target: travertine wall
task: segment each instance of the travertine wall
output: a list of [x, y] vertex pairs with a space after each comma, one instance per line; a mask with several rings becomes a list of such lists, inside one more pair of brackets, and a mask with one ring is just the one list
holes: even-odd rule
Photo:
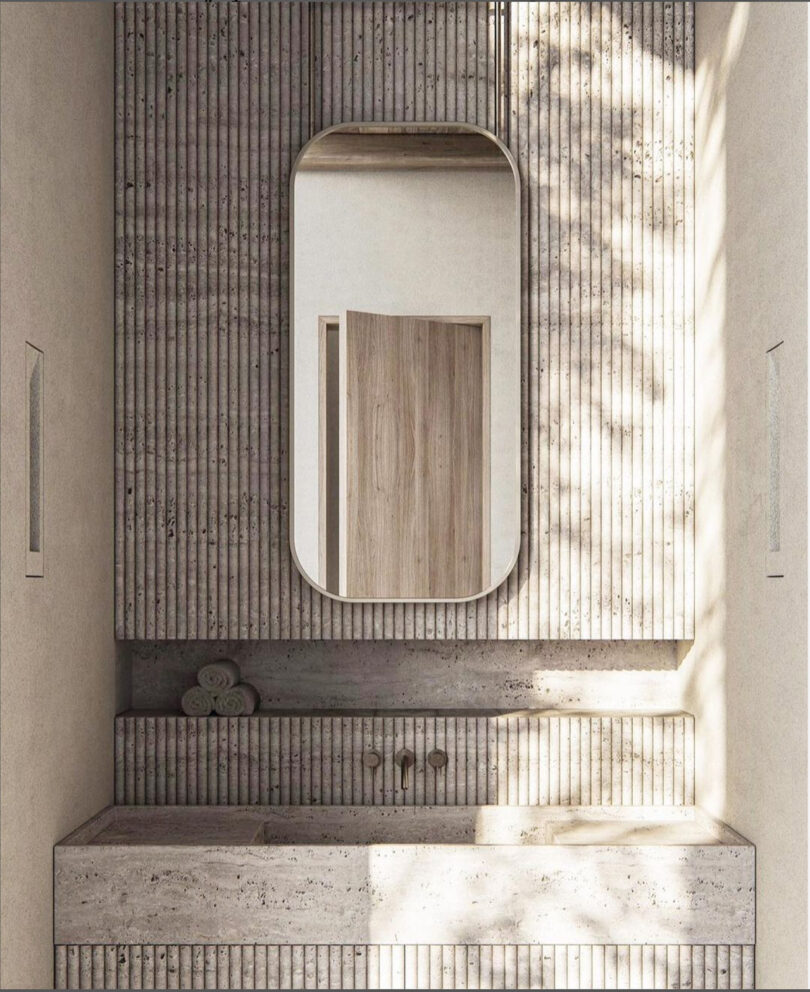
[[[53, 980], [52, 848], [54, 843], [113, 798], [112, 720], [115, 709], [115, 657], [113, 615], [113, 252], [113, 58], [114, 12], [109, 5], [92, 3], [3, 3], [0, 7], [0, 479], [0, 877], [0, 985], [4, 988], [49, 988]], [[44, 577], [26, 578], [26, 520], [25, 341], [44, 350]]]
[[[424, 639], [691, 638], [693, 634], [693, 386], [692, 313], [693, 5], [678, 3], [439, 3], [119, 4], [117, 9], [116, 360], [116, 617], [120, 638]], [[343, 606], [311, 591], [290, 560], [288, 533], [288, 219], [290, 166], [302, 144], [324, 125], [349, 120], [468, 120], [496, 131], [520, 162], [523, 201], [522, 348], [522, 548], [518, 565], [501, 588], [476, 604]]]
[[[514, 714], [389, 714], [263, 715], [246, 718], [192, 718], [170, 715], [129, 715], [116, 717], [115, 737], [116, 803], [131, 805], [478, 805], [565, 806], [570, 805], [681, 806], [694, 804], [694, 721], [688, 714], [632, 715], [534, 713]], [[416, 755], [409, 789], [402, 789], [394, 755], [405, 746]], [[434, 747], [446, 751], [447, 766], [439, 773], [427, 765], [426, 756]], [[381, 765], [375, 770], [363, 767], [362, 755], [372, 747], [380, 753]]]

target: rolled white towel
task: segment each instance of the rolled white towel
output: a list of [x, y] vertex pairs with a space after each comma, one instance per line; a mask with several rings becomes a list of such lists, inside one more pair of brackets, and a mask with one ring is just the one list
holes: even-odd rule
[[192, 687], [185, 692], [181, 699], [181, 708], [184, 714], [191, 717], [204, 717], [210, 715], [214, 708], [214, 698], [212, 694], [202, 687], [198, 685]]
[[218, 715], [228, 717], [249, 716], [254, 712], [259, 703], [259, 693], [252, 685], [245, 683], [240, 683], [224, 691], [217, 696], [215, 702], [215, 710]]
[[239, 668], [235, 662], [229, 659], [223, 658], [203, 666], [199, 671], [197, 676], [199, 685], [214, 696], [238, 684], [241, 677]]

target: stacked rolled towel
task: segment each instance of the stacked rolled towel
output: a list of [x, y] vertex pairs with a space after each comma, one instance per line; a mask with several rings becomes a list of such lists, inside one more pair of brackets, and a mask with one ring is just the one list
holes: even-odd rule
[[238, 665], [230, 659], [223, 658], [205, 665], [199, 670], [197, 678], [200, 686], [211, 694], [215, 698], [221, 693], [238, 684], [241, 677]]
[[198, 685], [196, 685], [186, 691], [181, 698], [181, 708], [184, 714], [191, 717], [204, 717], [210, 715], [214, 707], [214, 697], [205, 689]]
[[234, 717], [251, 715], [257, 707], [259, 702], [259, 695], [257, 691], [252, 685], [245, 683], [240, 683], [219, 694], [215, 701], [215, 709], [217, 714], [221, 716]]
[[194, 717], [209, 716], [214, 710], [218, 715], [230, 717], [251, 715], [259, 705], [259, 694], [252, 685], [240, 682], [241, 675], [237, 664], [231, 660], [223, 658], [203, 666], [198, 673], [198, 685], [191, 688], [184, 693], [181, 700], [181, 708], [186, 715]]

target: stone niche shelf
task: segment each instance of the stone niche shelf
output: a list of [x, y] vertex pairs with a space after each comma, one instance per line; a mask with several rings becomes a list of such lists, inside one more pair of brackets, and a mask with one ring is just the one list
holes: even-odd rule
[[[126, 805], [466, 805], [543, 805], [688, 806], [694, 803], [694, 718], [688, 714], [610, 714], [543, 712], [418, 713], [332, 712], [328, 714], [261, 714], [246, 718], [198, 718], [136, 711], [118, 716], [115, 723], [115, 801]], [[402, 746], [415, 751], [412, 787], [402, 791], [393, 757]], [[435, 747], [447, 751], [448, 765], [438, 773], [427, 765], [426, 755]], [[373, 771], [363, 766], [362, 754], [371, 747], [381, 752], [382, 765]]]
[[614, 989], [619, 988], [680, 989], [752, 989], [754, 985], [754, 946], [706, 944], [684, 945], [551, 944], [537, 945], [288, 945], [259, 944], [237, 945], [74, 944], [57, 946], [55, 964], [56, 988], [154, 989], [309, 989], [322, 988], [345, 989], [466, 989]]

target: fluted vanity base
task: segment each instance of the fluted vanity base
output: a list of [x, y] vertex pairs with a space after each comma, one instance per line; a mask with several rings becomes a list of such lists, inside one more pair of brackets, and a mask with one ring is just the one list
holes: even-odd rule
[[68, 945], [56, 946], [55, 983], [57, 989], [93, 988], [100, 989], [170, 988], [241, 989], [374, 989], [507, 988], [592, 989], [629, 988], [668, 989], [754, 989], [754, 947], [749, 945], [604, 945], [600, 944], [512, 945], [119, 945]]

